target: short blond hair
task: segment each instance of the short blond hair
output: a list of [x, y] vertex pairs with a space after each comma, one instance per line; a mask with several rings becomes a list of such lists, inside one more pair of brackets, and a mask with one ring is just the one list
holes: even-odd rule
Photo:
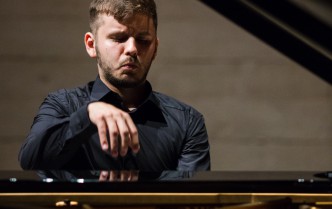
[[90, 5], [90, 28], [91, 32], [96, 33], [100, 25], [98, 21], [98, 16], [101, 14], [113, 15], [115, 19], [120, 22], [126, 19], [131, 17], [136, 14], [142, 14], [152, 18], [155, 29], [157, 30], [158, 21], [156, 7], [154, 0], [93, 0]]

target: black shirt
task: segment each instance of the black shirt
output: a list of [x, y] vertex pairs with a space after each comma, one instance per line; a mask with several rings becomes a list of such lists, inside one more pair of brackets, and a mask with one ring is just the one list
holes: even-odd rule
[[129, 112], [138, 130], [140, 147], [140, 151], [136, 154], [129, 150], [125, 157], [113, 158], [108, 152], [102, 151], [96, 126], [92, 124], [88, 116], [87, 105], [94, 101], [104, 101], [124, 110], [119, 96], [108, 89], [99, 77], [84, 86], [71, 89], [63, 89], [49, 94], [40, 107], [38, 114], [35, 118], [30, 132], [21, 148], [19, 159], [23, 169], [60, 169], [121, 170], [159, 171], [168, 170], [210, 170], [210, 159], [208, 137], [203, 117], [200, 113], [193, 108], [170, 97], [152, 90], [151, 86], [147, 81], [148, 93], [146, 100], [134, 111]]

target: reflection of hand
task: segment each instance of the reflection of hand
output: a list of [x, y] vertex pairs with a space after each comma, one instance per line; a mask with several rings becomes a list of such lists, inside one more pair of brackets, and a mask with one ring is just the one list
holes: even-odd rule
[[99, 181], [105, 181], [116, 182], [116, 181], [131, 182], [138, 181], [138, 176], [139, 172], [137, 171], [102, 171], [100, 172]]
[[[94, 102], [88, 105], [88, 112], [91, 122], [97, 126], [101, 145], [103, 150], [106, 151], [110, 150], [112, 157], [118, 157], [118, 152], [120, 149], [120, 155], [124, 157], [127, 153], [129, 146], [135, 154], [139, 151], [139, 143], [137, 129], [131, 118], [129, 114], [109, 104], [102, 102]], [[107, 136], [109, 136], [109, 142], [108, 144]], [[121, 141], [119, 143], [118, 138], [120, 137]]]

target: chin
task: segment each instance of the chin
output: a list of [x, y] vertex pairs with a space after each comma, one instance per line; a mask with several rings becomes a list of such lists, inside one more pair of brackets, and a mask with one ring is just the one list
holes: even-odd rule
[[119, 75], [117, 76], [109, 73], [105, 73], [104, 76], [104, 77], [109, 83], [117, 88], [136, 88], [142, 85], [146, 82], [146, 76], [141, 76], [126, 74]]
[[145, 82], [145, 80], [142, 81], [142, 80], [123, 79], [115, 79], [117, 80], [111, 79], [113, 80], [108, 80], [110, 83], [118, 88], [136, 88], [144, 84]]

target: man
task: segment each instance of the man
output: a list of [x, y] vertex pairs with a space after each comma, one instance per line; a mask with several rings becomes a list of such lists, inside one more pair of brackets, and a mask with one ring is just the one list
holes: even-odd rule
[[78, 169], [101, 170], [131, 170], [152, 171], [175, 170], [210, 170], [209, 144], [203, 116], [193, 108], [161, 93], [154, 92], [146, 78], [152, 62], [156, 56], [158, 46], [156, 5], [153, 0], [92, 0], [90, 7], [90, 32], [86, 33], [84, 39], [87, 52], [89, 56], [97, 59], [98, 76], [95, 81], [91, 82], [84, 86], [72, 89], [63, 89], [49, 94], [42, 104], [33, 124], [30, 132], [20, 151], [19, 158], [22, 168], [27, 169]]

